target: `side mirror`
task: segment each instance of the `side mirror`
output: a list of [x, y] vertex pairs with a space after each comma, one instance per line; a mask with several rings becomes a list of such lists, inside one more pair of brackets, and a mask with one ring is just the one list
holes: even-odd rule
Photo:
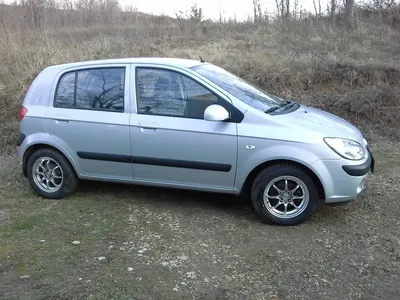
[[230, 119], [230, 117], [229, 113], [223, 106], [216, 104], [212, 104], [205, 109], [204, 114], [204, 120], [213, 121], [224, 121]]

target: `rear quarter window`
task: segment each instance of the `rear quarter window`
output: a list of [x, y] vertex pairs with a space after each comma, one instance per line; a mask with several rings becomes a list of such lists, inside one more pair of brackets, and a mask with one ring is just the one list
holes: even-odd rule
[[74, 103], [75, 83], [75, 79], [76, 75], [74, 71], [70, 73], [64, 74], [61, 78], [58, 84], [56, 96], [55, 101], [55, 106], [59, 107], [68, 108], [74, 108]]

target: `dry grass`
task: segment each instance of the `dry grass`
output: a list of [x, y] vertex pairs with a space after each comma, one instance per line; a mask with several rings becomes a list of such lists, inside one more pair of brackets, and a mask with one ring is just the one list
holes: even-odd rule
[[[398, 101], [400, 96], [400, 54], [399, 50], [400, 34], [396, 29], [375, 20], [359, 19], [357, 28], [350, 31], [341, 25], [334, 28], [322, 20], [306, 20], [289, 23], [283, 27], [278, 24], [261, 24], [256, 27], [250, 23], [237, 24], [233, 23], [219, 24], [208, 22], [196, 24], [174, 20], [170, 18], [149, 16], [133, 13], [131, 18], [123, 22], [96, 24], [86, 27], [78, 23], [61, 26], [48, 26], [35, 31], [17, 21], [23, 17], [16, 9], [12, 21], [0, 18], [0, 98], [0, 151], [13, 152], [18, 124], [17, 115], [26, 89], [39, 71], [50, 65], [83, 60], [119, 57], [154, 56], [189, 58], [197, 59], [199, 54], [208, 61], [219, 65], [276, 94], [329, 110], [348, 119], [367, 131], [367, 135], [373, 133], [399, 137], [398, 124], [395, 120], [400, 116]], [[9, 15], [13, 8], [0, 6], [0, 17]]]
[[[366, 190], [358, 200], [345, 207], [322, 207], [311, 220], [295, 228], [268, 226], [258, 221], [251, 209], [232, 196], [104, 183], [82, 182], [77, 193], [61, 201], [45, 200], [34, 194], [14, 157], [0, 155], [0, 299], [133, 299], [152, 300], [157, 299], [236, 300], [265, 299], [398, 299], [400, 273], [399, 230], [400, 203], [397, 198], [400, 188], [399, 144], [381, 143], [373, 146], [377, 161], [377, 173], [369, 178]], [[81, 241], [77, 246], [73, 241]]]
[[[322, 21], [300, 21], [287, 24], [283, 29], [277, 24], [202, 24], [180, 23], [171, 19], [137, 15], [118, 23], [94, 24], [90, 26], [53, 17], [61, 22], [38, 30], [29, 29], [16, 8], [5, 8], [0, 6], [0, 298], [9, 299], [197, 299], [291, 299], [295, 298], [318, 299], [322, 297], [342, 299], [397, 299], [399, 294], [399, 203], [395, 196], [399, 194], [399, 145], [393, 137], [399, 138], [400, 56], [399, 47], [400, 33], [382, 22], [359, 20], [358, 28], [350, 32], [341, 27], [332, 28]], [[49, 202], [33, 194], [14, 157], [1, 154], [1, 152], [13, 153], [18, 127], [17, 116], [24, 94], [37, 73], [47, 66], [67, 62], [114, 57], [165, 56], [197, 59], [199, 55], [279, 95], [334, 112], [362, 127], [367, 136], [383, 136], [374, 148], [377, 161], [377, 173], [369, 180], [367, 192], [356, 202], [346, 207], [322, 208], [313, 219], [297, 228], [266, 227], [256, 221], [252, 212], [233, 198], [197, 193], [141, 188], [110, 184], [82, 183], [78, 193], [63, 201]], [[71, 243], [76, 240], [80, 240], [79, 246]]]

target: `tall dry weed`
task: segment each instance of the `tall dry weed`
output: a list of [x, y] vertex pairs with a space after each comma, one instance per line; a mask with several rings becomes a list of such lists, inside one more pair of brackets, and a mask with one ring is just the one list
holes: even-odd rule
[[7, 6], [7, 12], [0, 6], [0, 40], [0, 151], [13, 152], [18, 129], [17, 115], [25, 92], [38, 72], [50, 65], [86, 60], [122, 57], [153, 56], [188, 58], [196, 59], [200, 56], [237, 74], [269, 91], [290, 99], [297, 100], [326, 109], [378, 134], [397, 136], [400, 128], [394, 120], [399, 119], [400, 63], [400, 32], [385, 22], [377, 22], [368, 18], [359, 20], [357, 28], [351, 31], [339, 25], [334, 27], [322, 20], [302, 20], [278, 24], [222, 23], [205, 22], [195, 23], [178, 21], [167, 17], [159, 17], [136, 13], [125, 15], [119, 22], [97, 23], [88, 26], [80, 21], [79, 12], [69, 11], [55, 11], [51, 19], [46, 19], [47, 25], [38, 31], [24, 24], [24, 14], [17, 7]]

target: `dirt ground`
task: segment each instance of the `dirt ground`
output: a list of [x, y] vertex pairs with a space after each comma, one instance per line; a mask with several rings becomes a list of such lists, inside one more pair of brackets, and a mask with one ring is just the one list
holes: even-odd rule
[[0, 157], [0, 299], [218, 299], [400, 299], [400, 153], [397, 145], [386, 145], [374, 146], [377, 163], [376, 174], [369, 177], [367, 188], [359, 199], [344, 207], [322, 207], [310, 221], [295, 227], [278, 227], [261, 223], [253, 213], [251, 208], [236, 197], [213, 194], [102, 183], [83, 182], [77, 193], [64, 200], [52, 201], [43, 199], [33, 194], [14, 157]]

